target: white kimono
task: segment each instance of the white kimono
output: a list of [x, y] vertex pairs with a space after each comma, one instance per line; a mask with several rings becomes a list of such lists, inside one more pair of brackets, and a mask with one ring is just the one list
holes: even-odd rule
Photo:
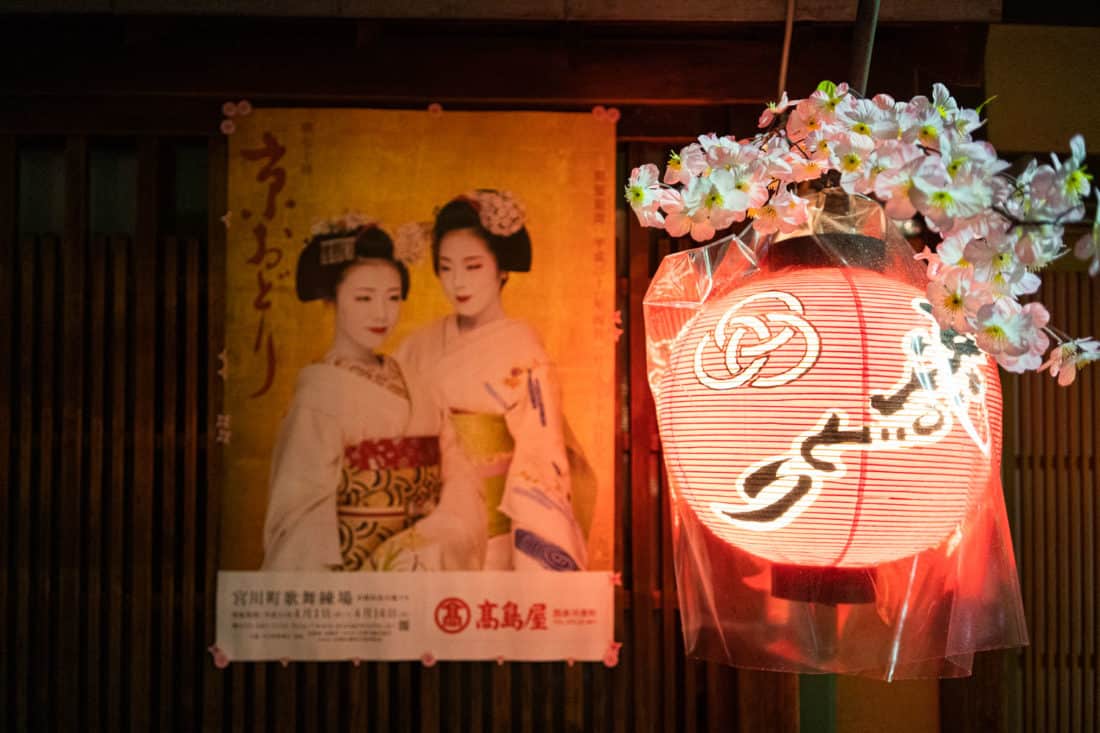
[[[450, 513], [454, 522], [467, 525], [486, 545], [483, 569], [519, 569], [577, 570], [586, 567], [586, 540], [573, 513], [570, 468], [564, 437], [559, 384], [552, 365], [535, 331], [524, 322], [505, 318], [466, 332], [459, 332], [454, 315], [429, 324], [404, 340], [395, 356], [419, 374], [438, 399], [443, 412], [441, 439], [444, 487], [442, 503], [429, 519]], [[475, 478], [474, 486], [452, 489], [455, 484]]]
[[381, 366], [344, 362], [331, 358], [300, 370], [293, 400], [281, 425], [271, 463], [268, 503], [264, 531], [264, 570], [296, 571], [382, 569], [370, 561], [370, 552], [384, 540], [409, 526], [418, 514], [426, 514], [435, 506], [439, 492], [438, 447], [439, 411], [413, 395], [395, 360], [385, 357]]

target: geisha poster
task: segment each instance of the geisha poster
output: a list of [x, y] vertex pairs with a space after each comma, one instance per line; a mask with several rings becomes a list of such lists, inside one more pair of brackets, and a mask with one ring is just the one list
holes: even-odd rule
[[614, 644], [612, 619], [614, 374], [614, 124], [589, 114], [352, 110], [258, 110], [234, 117], [230, 138], [225, 411], [219, 422], [223, 469], [217, 647], [227, 659], [601, 659]]

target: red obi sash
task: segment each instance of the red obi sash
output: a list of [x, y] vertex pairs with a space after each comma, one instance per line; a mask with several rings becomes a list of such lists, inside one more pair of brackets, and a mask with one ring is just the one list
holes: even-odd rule
[[345, 448], [345, 459], [349, 467], [359, 470], [372, 470], [397, 469], [424, 466], [438, 465], [441, 459], [438, 436], [417, 436], [392, 439], [367, 440]]

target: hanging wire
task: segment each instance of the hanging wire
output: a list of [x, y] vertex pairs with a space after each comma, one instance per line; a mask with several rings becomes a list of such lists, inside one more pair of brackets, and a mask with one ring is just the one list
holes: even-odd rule
[[785, 23], [784, 39], [778, 83], [778, 89], [776, 95], [777, 102], [781, 98], [786, 89], [791, 43], [793, 31], [793, 23], [795, 12], [796, 0], [787, 0], [787, 9]]
[[880, 4], [879, 0], [859, 0], [858, 4], [853, 37], [852, 61], [848, 80], [850, 87], [856, 91], [861, 96], [865, 96], [866, 92]]

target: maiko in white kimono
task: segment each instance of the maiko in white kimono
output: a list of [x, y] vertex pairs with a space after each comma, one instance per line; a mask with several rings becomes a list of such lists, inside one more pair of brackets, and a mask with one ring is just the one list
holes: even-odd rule
[[[393, 359], [385, 356], [380, 364], [368, 365], [329, 358], [306, 367], [299, 374], [293, 401], [282, 423], [272, 459], [268, 503], [265, 525], [263, 570], [309, 571], [328, 570], [386, 570], [385, 559], [372, 556], [379, 545], [436, 507], [441, 487], [439, 464], [439, 410], [419, 400]], [[443, 558], [425, 556], [425, 560], [444, 567]], [[470, 566], [472, 560], [452, 564]]]
[[[431, 519], [440, 519], [453, 506], [458, 521], [479, 524], [473, 528], [486, 543], [483, 569], [517, 569], [580, 570], [586, 565], [586, 540], [575, 516], [573, 489], [558, 383], [551, 363], [536, 333], [528, 324], [512, 319], [501, 319], [461, 333], [453, 315], [428, 325], [405, 339], [395, 356], [416, 371], [439, 399], [444, 415], [441, 437], [445, 500]], [[468, 500], [474, 506], [456, 506], [462, 491], [451, 491], [451, 483], [472, 475], [476, 480], [476, 493]]]

